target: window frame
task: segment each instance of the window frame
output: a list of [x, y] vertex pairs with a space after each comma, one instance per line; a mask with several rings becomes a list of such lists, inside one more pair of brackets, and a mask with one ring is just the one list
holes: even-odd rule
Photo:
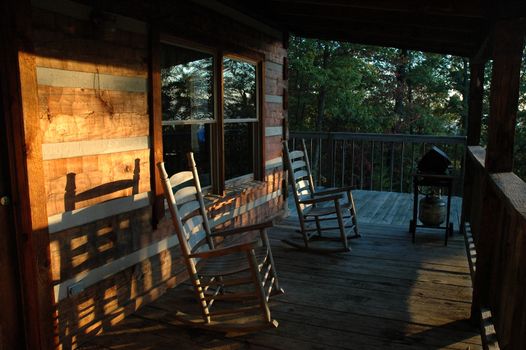
[[[223, 129], [225, 124], [244, 123], [253, 123], [251, 136], [253, 141], [252, 152], [253, 156], [252, 165], [253, 172], [225, 180], [225, 184], [234, 186], [238, 184], [252, 180], [262, 180], [260, 160], [262, 157], [263, 140], [260, 130], [263, 126], [262, 104], [261, 103], [263, 91], [261, 89], [262, 87], [260, 83], [262, 76], [261, 67], [263, 60], [259, 60], [233, 53], [224, 53], [221, 58], [221, 62], [222, 66], [225, 58], [247, 63], [253, 65], [255, 68], [256, 89], [255, 93], [256, 117], [254, 118], [227, 119], [223, 117]], [[221, 100], [222, 106], [222, 110], [224, 113], [224, 93]], [[223, 139], [222, 151], [225, 152], [224, 141]], [[223, 161], [221, 166], [225, 167], [225, 162]], [[225, 82], [223, 78], [221, 82]], [[224, 136], [224, 129], [223, 131], [223, 138]]]
[[[224, 195], [228, 187], [251, 181], [264, 179], [264, 154], [265, 150], [264, 137], [263, 105], [264, 99], [264, 64], [265, 58], [264, 54], [243, 48], [226, 48], [210, 45], [203, 45], [198, 42], [163, 33], [157, 33], [152, 39], [151, 67], [152, 81], [151, 85], [152, 117], [151, 135], [153, 139], [152, 146], [153, 150], [152, 154], [153, 166], [158, 162], [163, 161], [164, 155], [162, 144], [162, 127], [169, 124], [178, 125], [188, 125], [194, 123], [211, 124], [211, 144], [210, 157], [211, 185], [203, 189], [217, 195]], [[161, 45], [171, 45], [212, 55], [213, 59], [213, 78], [214, 120], [208, 120], [200, 122], [171, 121], [163, 124], [162, 116], [160, 67]], [[233, 59], [255, 65], [256, 81], [256, 118], [240, 119], [232, 121], [239, 123], [246, 121], [253, 123], [252, 131], [253, 145], [253, 172], [245, 175], [230, 179], [225, 179], [224, 95], [223, 62], [225, 58]], [[152, 181], [157, 199], [162, 189], [156, 181]], [[160, 210], [154, 210], [157, 214]], [[155, 170], [158, 177], [157, 169]]]

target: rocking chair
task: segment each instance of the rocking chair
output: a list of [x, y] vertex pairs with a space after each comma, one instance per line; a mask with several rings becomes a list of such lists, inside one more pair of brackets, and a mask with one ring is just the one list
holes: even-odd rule
[[[317, 191], [315, 189], [304, 139], [301, 144], [302, 149], [290, 152], [288, 146], [287, 141], [283, 141], [284, 155], [286, 163], [300, 225], [300, 231], [303, 242], [297, 242], [292, 239], [286, 239], [282, 242], [300, 249], [324, 253], [347, 252], [351, 250], [347, 239], [360, 237], [358, 229], [355, 206], [350, 187], [331, 188]], [[312, 242], [322, 240], [341, 241], [342, 247], [324, 247], [314, 246]], [[322, 231], [339, 229], [339, 237], [322, 236]], [[322, 226], [322, 221], [333, 221], [337, 221], [337, 226]], [[345, 229], [352, 229], [354, 234], [348, 234]], [[313, 228], [311, 223], [315, 224]]]
[[220, 331], [232, 336], [278, 326], [278, 322], [271, 318], [268, 302], [271, 295], [283, 293], [279, 286], [266, 229], [272, 226], [271, 221], [253, 225], [217, 231], [212, 230], [209, 223], [195, 163], [192, 153], [188, 153], [188, 162], [191, 170], [177, 173], [169, 178], [162, 162], [158, 164], [165, 194], [179, 243], [198, 305], [192, 304], [195, 309], [191, 312], [177, 311], [176, 319], [188, 325]]

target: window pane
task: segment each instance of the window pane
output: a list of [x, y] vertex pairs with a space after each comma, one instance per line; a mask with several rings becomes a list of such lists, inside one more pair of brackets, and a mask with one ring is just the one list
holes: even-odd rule
[[211, 184], [210, 159], [211, 135], [210, 130], [211, 124], [193, 124], [191, 125], [167, 125], [163, 126], [163, 149], [165, 166], [168, 174], [171, 175], [177, 172], [189, 169], [187, 161], [186, 153], [190, 151], [194, 152], [195, 162], [196, 160], [199, 175], [202, 186], [207, 186]]
[[226, 179], [229, 179], [252, 173], [253, 173], [254, 154], [253, 139], [253, 131], [254, 123], [229, 123], [224, 125], [225, 141], [225, 175]]
[[224, 119], [234, 119], [257, 118], [256, 105], [256, 66], [250, 63], [238, 61], [233, 59], [225, 58], [223, 62], [224, 96]]
[[213, 55], [175, 46], [163, 44], [161, 47], [161, 80], [162, 108], [163, 120], [170, 121], [199, 120], [210, 120], [214, 119], [213, 80]]

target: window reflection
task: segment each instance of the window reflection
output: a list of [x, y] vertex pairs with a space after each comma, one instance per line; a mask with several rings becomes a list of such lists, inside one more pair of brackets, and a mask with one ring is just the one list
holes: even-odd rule
[[214, 119], [213, 110], [214, 103], [213, 98], [213, 57], [209, 54], [174, 46], [166, 45], [162, 45], [161, 50], [161, 81], [163, 120], [181, 121], [186, 120], [210, 120]]
[[223, 69], [224, 87], [224, 119], [238, 119], [257, 118], [256, 105], [256, 67], [252, 64], [228, 58], [225, 58], [223, 62], [224, 70]]
[[173, 174], [179, 171], [188, 170], [187, 152], [192, 151], [194, 154], [202, 186], [206, 186], [211, 185], [211, 180], [210, 151], [211, 147], [210, 142], [211, 138], [210, 129], [211, 124], [193, 124], [189, 125], [163, 125], [163, 149], [165, 166], [168, 174]]
[[255, 149], [254, 145], [255, 129], [257, 121], [257, 101], [256, 66], [250, 63], [229, 58], [224, 58], [223, 62], [224, 108], [224, 117], [225, 121], [224, 132], [225, 176], [226, 180], [253, 173], [254, 169]]
[[253, 173], [253, 161], [254, 157], [253, 138], [253, 123], [227, 123], [224, 128], [225, 138], [225, 174], [226, 180]]
[[211, 145], [211, 126], [214, 121], [213, 55], [189, 49], [168, 45], [161, 45], [161, 90], [163, 137], [163, 149], [165, 166], [168, 173], [173, 174], [180, 171], [188, 170], [186, 153], [190, 151], [194, 152], [201, 182], [203, 186], [211, 185], [211, 159], [210, 155]]

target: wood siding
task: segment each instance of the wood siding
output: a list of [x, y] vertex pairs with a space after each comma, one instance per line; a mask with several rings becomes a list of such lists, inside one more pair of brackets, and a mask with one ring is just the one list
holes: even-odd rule
[[[185, 268], [179, 258], [179, 250], [169, 218], [163, 218], [154, 229], [152, 225], [152, 145], [151, 103], [148, 95], [151, 87], [148, 63], [150, 59], [147, 23], [116, 14], [115, 33], [99, 33], [90, 22], [91, 7], [80, 3], [65, 1], [55, 2], [40, 0], [33, 2], [33, 24], [41, 143], [42, 151], [45, 197], [50, 235], [51, 271], [58, 321], [58, 347], [66, 349], [76, 347], [90, 336], [98, 333], [163, 294], [166, 289], [186, 279]], [[265, 57], [263, 113], [262, 128], [270, 134], [263, 140], [265, 172], [265, 181], [254, 181], [226, 189], [226, 196], [210, 198], [213, 223], [220, 225], [249, 223], [276, 215], [281, 211], [283, 174], [281, 160], [281, 137], [284, 114], [283, 105], [283, 63], [286, 52], [280, 40], [193, 5], [186, 9], [190, 23], [201, 23], [198, 27], [184, 22], [167, 21], [161, 25], [161, 32], [204, 44], [219, 42], [225, 52], [241, 54], [254, 52]]]

